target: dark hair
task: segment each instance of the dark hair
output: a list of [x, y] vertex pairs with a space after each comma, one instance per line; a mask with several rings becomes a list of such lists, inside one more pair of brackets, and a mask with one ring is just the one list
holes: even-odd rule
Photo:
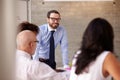
[[18, 27], [18, 32], [20, 32], [24, 30], [28, 30], [32, 31], [36, 34], [40, 33], [39, 32], [39, 29], [37, 25], [27, 22], [23, 22], [19, 24]]
[[60, 13], [56, 10], [50, 10], [49, 12], [48, 10], [47, 17], [48, 18], [50, 18], [50, 14], [53, 13], [59, 14], [60, 16]]
[[81, 49], [80, 48], [81, 52], [78, 56], [77, 59], [75, 66], [76, 66], [76, 68], [75, 73], [78, 74], [82, 73], [82, 72], [90, 63], [91, 62], [95, 60], [97, 56], [101, 54], [104, 51], [109, 51], [113, 52], [113, 40], [114, 36], [113, 29], [110, 23], [106, 20], [102, 18], [96, 18], [92, 20], [87, 27], [83, 35]]

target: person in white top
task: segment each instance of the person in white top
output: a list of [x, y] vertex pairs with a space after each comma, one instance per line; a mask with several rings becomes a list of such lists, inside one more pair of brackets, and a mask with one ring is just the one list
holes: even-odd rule
[[114, 48], [113, 44], [114, 40], [113, 41], [114, 37], [113, 29], [110, 23], [106, 20], [102, 18], [94, 18], [88, 25], [88, 26], [85, 31], [83, 35], [81, 47], [80, 48], [75, 55], [73, 60], [72, 65], [70, 76], [70, 80], [111, 80], [112, 76], [114, 80], [120, 80], [120, 63], [113, 53], [114, 53], [113, 48]]
[[38, 42], [36, 38], [36, 34], [32, 31], [28, 30], [24, 30], [20, 32], [19, 32], [16, 39], [17, 44], [16, 59], [16, 80], [68, 80], [68, 74], [67, 76], [66, 72], [60, 72], [58, 73], [51, 68], [47, 65], [44, 63], [34, 60], [31, 59], [31, 58], [34, 53], [36, 46], [36, 42]]

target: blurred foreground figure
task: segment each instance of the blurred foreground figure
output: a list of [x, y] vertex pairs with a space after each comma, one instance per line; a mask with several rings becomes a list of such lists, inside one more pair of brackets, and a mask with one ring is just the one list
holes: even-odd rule
[[31, 59], [32, 55], [33, 55], [36, 48], [36, 43], [38, 42], [36, 38], [36, 34], [32, 31], [28, 30], [22, 30], [24, 31], [19, 32], [16, 39], [17, 43], [16, 59], [16, 80], [68, 80], [67, 78], [67, 74], [64, 72], [58, 73], [55, 71], [50, 67], [47, 64], [34, 60]]
[[111, 25], [107, 20], [100, 18], [94, 18], [89, 24], [84, 33], [82, 41], [82, 44], [79, 50], [74, 57], [71, 71], [70, 80], [111, 80], [111, 76], [112, 77], [116, 80], [120, 80], [120, 63], [116, 58], [113, 51], [114, 45], [113, 47], [113, 42], [114, 36], [113, 29]]

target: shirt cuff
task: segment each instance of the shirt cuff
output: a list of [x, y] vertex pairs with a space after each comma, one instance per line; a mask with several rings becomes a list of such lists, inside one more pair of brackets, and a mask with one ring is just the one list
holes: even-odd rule
[[70, 70], [71, 69], [69, 65], [65, 65], [62, 67], [66, 70]]

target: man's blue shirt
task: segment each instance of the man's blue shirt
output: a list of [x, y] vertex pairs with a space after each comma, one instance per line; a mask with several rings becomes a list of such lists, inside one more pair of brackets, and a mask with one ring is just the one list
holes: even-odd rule
[[[37, 59], [42, 58], [49, 59], [49, 51], [50, 43], [49, 45], [50, 41], [49, 40], [51, 35], [50, 30], [48, 28], [48, 24], [43, 24], [45, 25], [39, 26], [40, 32], [37, 36], [37, 38], [39, 42], [37, 45], [36, 51], [35, 52], [35, 56], [34, 54], [33, 58], [39, 60]], [[54, 37], [55, 45], [55, 49], [59, 43], [61, 45], [62, 55], [63, 63], [64, 67], [66, 65], [68, 65], [68, 60], [69, 62], [68, 57], [68, 42], [66, 33], [65, 29], [61, 26], [58, 26], [53, 35]], [[57, 54], [56, 52], [55, 54]]]

